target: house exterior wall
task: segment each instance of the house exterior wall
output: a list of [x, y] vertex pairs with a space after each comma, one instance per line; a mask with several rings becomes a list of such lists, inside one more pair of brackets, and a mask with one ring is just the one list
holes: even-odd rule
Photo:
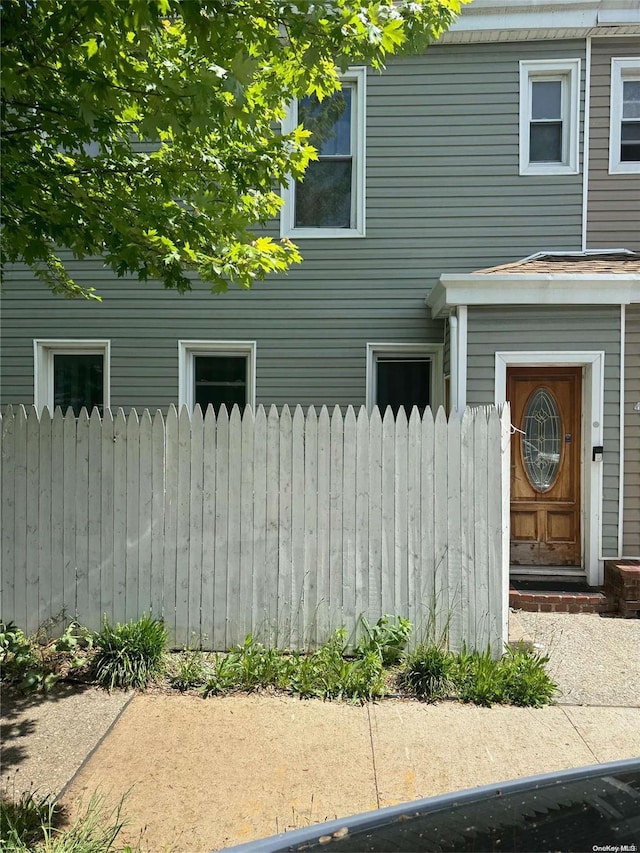
[[33, 402], [33, 338], [109, 338], [111, 342], [111, 406], [166, 409], [178, 399], [178, 339], [256, 340], [256, 403], [358, 405], [366, 401], [366, 342], [443, 342], [443, 321], [432, 321], [423, 299], [442, 272], [465, 272], [516, 259], [541, 250], [579, 250], [581, 245], [582, 175], [522, 176], [518, 175], [519, 59], [581, 58], [584, 77], [585, 40], [432, 46], [424, 56], [394, 60], [383, 74], [367, 74], [367, 237], [356, 239], [298, 241], [306, 261], [286, 276], [274, 277], [246, 292], [235, 290], [216, 298], [205, 287], [195, 282], [193, 292], [182, 297], [155, 284], [119, 281], [96, 260], [69, 261], [69, 272], [84, 283], [94, 285], [105, 299], [101, 304], [74, 303], [53, 296], [26, 271], [12, 270], [5, 277], [2, 316], [1, 404]]
[[603, 499], [602, 508], [602, 556], [618, 556], [618, 517], [620, 449], [620, 367], [621, 316], [619, 306], [603, 307], [579, 307], [567, 309], [530, 307], [525, 312], [516, 308], [470, 308], [468, 318], [467, 403], [472, 406], [493, 403], [495, 398], [495, 351], [550, 351], [558, 353], [558, 360], [562, 359], [562, 350], [592, 350], [605, 352]]
[[640, 250], [640, 174], [609, 174], [610, 101], [611, 97], [611, 61], [613, 57], [640, 57], [640, 39], [632, 37], [616, 39], [594, 39], [592, 43], [590, 109], [588, 197], [587, 212], [587, 248], [623, 248]]
[[625, 336], [625, 380], [624, 433], [625, 450], [624, 459], [624, 505], [623, 528], [623, 556], [640, 557], [640, 411], [634, 410], [634, 405], [640, 402], [640, 304], [633, 304], [626, 309]]

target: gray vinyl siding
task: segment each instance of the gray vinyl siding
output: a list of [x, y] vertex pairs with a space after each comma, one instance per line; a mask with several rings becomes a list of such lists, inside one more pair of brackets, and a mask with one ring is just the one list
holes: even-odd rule
[[625, 421], [624, 438], [625, 443], [624, 464], [624, 506], [623, 529], [623, 556], [632, 556], [640, 559], [640, 411], [634, 411], [634, 405], [640, 403], [640, 305], [628, 306], [626, 313], [625, 356], [625, 393], [624, 416]]
[[[305, 261], [285, 276], [276, 276], [246, 292], [233, 289], [223, 296], [212, 296], [202, 284], [182, 297], [157, 285], [117, 280], [95, 260], [69, 263], [69, 272], [85, 283], [94, 285], [105, 299], [101, 304], [80, 304], [53, 297], [26, 272], [12, 271], [6, 276], [2, 309], [1, 403], [33, 403], [33, 338], [98, 337], [111, 339], [111, 406], [165, 408], [178, 400], [178, 339], [255, 340], [257, 345], [257, 403], [362, 405], [365, 401], [366, 342], [443, 342], [443, 322], [432, 320], [423, 300], [442, 272], [466, 272], [523, 257], [539, 250], [580, 250], [581, 241], [581, 175], [518, 176], [519, 59], [580, 57], [584, 68], [584, 40], [571, 41], [434, 46], [424, 56], [394, 60], [383, 74], [367, 74], [367, 237], [356, 239], [299, 240]], [[270, 232], [278, 235], [276, 222]]]
[[468, 311], [468, 372], [467, 403], [472, 406], [494, 402], [495, 351], [538, 351], [588, 350], [605, 351], [604, 433], [603, 506], [602, 540], [603, 556], [618, 557], [618, 524], [620, 440], [620, 307], [595, 307], [549, 308], [505, 309], [473, 308]]
[[625, 248], [640, 250], [640, 174], [609, 174], [610, 99], [611, 95], [611, 61], [613, 57], [640, 57], [640, 39], [635, 38], [596, 40], [592, 42], [589, 151], [589, 167], [587, 233], [587, 248]]

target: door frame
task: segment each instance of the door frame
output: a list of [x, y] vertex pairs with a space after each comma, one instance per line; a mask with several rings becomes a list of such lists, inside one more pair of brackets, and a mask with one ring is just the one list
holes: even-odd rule
[[603, 446], [604, 388], [604, 365], [605, 353], [600, 351], [495, 351], [495, 404], [500, 405], [506, 402], [507, 372], [508, 367], [554, 367], [583, 366], [582, 410], [581, 414], [582, 454], [580, 469], [580, 503], [581, 509], [582, 561], [588, 585], [599, 586], [604, 583], [604, 563], [601, 556], [603, 461], [592, 461], [592, 447]]

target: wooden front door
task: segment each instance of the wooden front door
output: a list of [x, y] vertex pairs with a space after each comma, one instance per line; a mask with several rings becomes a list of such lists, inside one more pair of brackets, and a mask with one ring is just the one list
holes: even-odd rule
[[512, 436], [511, 465], [511, 564], [521, 566], [581, 566], [580, 499], [581, 413], [582, 367], [520, 367], [508, 369], [507, 398], [511, 402], [513, 424], [519, 431]]

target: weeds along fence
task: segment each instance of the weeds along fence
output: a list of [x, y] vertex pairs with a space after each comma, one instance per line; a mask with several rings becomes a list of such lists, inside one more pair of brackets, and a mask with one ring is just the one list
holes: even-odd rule
[[97, 630], [105, 613], [110, 621], [127, 621], [148, 611], [164, 619], [174, 646], [198, 644], [211, 649], [230, 648], [251, 632], [278, 646], [312, 648], [340, 624], [354, 632], [360, 613], [374, 621], [384, 614], [399, 614], [413, 621], [415, 639], [448, 633], [450, 645], [501, 648], [506, 635], [507, 604], [508, 472], [509, 411], [490, 407], [465, 410], [463, 417], [412, 413], [410, 417], [360, 411], [283, 409], [208, 412], [169, 409], [168, 413], [80, 412], [80, 416], [9, 406], [2, 417], [2, 617], [30, 631], [61, 613]]

